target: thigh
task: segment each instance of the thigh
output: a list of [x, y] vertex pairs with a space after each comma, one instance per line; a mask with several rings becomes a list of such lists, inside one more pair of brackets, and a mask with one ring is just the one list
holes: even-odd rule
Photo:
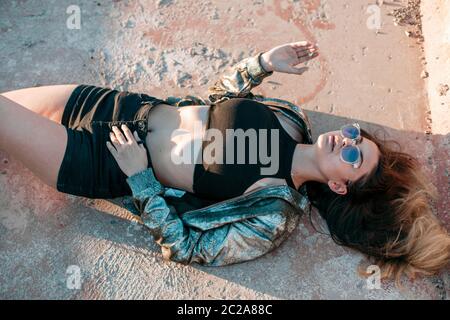
[[62, 85], [56, 85], [44, 86], [20, 89], [7, 92], [0, 94], [28, 109], [57, 123], [61, 123], [62, 116], [66, 105], [72, 92], [78, 86], [75, 84], [66, 84]]
[[55, 188], [59, 170], [65, 151], [67, 143], [66, 127], [39, 115], [18, 104], [11, 100], [0, 95], [0, 149], [5, 151], [14, 158], [20, 161], [45, 183]]

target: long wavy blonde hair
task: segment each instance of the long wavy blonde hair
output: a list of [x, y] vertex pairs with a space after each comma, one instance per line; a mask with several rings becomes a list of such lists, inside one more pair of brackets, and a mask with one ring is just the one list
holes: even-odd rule
[[[349, 185], [347, 195], [339, 195], [331, 191], [327, 185], [315, 182], [307, 182], [308, 195], [313, 205], [317, 207], [322, 217], [326, 220], [331, 236], [336, 243], [356, 249], [368, 255], [371, 262], [380, 266], [382, 278], [395, 278], [398, 286], [402, 275], [413, 278], [417, 275], [434, 275], [447, 266], [450, 260], [450, 236], [432, 212], [431, 201], [437, 200], [437, 191], [424, 174], [418, 159], [406, 153], [396, 150], [390, 145], [395, 144], [401, 149], [397, 142], [380, 138], [361, 129], [362, 136], [375, 142], [381, 152], [378, 165], [371, 173]], [[360, 273], [365, 274], [361, 268]]]

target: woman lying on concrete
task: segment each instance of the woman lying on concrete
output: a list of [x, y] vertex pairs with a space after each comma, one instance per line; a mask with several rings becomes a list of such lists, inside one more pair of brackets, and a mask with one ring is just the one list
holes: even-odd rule
[[[295, 228], [302, 213], [310, 213], [310, 205], [315, 205], [326, 222], [332, 238], [338, 243], [358, 250], [370, 256], [382, 269], [387, 277], [393, 276], [436, 273], [449, 262], [450, 237], [430, 210], [429, 200], [435, 195], [432, 188], [420, 173], [418, 161], [410, 155], [392, 149], [383, 141], [352, 123], [337, 130], [321, 134], [313, 144], [309, 120], [300, 108], [287, 101], [255, 95], [249, 92], [275, 71], [300, 75], [308, 68], [295, 66], [319, 56], [315, 45], [302, 41], [282, 45], [243, 60], [231, 68], [210, 88], [209, 101], [191, 96], [162, 100], [152, 96], [87, 85], [67, 85], [47, 86], [10, 91], [0, 95], [0, 148], [21, 161], [43, 181], [61, 192], [91, 198], [109, 198], [132, 196], [133, 202], [129, 209], [138, 216], [161, 247], [164, 258], [187, 264], [194, 262], [211, 266], [219, 266], [255, 259], [278, 247]], [[186, 192], [181, 198], [173, 194], [177, 190]]]

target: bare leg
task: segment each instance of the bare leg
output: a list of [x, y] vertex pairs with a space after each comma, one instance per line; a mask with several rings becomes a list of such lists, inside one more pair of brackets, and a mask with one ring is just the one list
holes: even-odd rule
[[20, 89], [0, 94], [9, 99], [38, 114], [56, 122], [60, 124], [64, 108], [71, 94], [77, 85], [75, 84], [66, 84], [64, 85], [58, 85], [44, 86]]
[[10, 155], [20, 161], [42, 180], [45, 183], [52, 187], [56, 188], [58, 175], [67, 144], [67, 135], [65, 127], [53, 121], [34, 112], [0, 94], [0, 149], [5, 151]]

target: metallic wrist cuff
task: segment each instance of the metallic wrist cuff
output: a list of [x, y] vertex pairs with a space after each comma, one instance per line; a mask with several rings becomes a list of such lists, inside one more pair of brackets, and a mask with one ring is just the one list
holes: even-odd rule
[[247, 65], [247, 69], [250, 76], [255, 80], [259, 82], [260, 81], [264, 78], [272, 74], [273, 72], [274, 71], [267, 72], [269, 71], [264, 70], [260, 62], [260, 56], [265, 52], [259, 52], [258, 54], [252, 57], [248, 58]]

